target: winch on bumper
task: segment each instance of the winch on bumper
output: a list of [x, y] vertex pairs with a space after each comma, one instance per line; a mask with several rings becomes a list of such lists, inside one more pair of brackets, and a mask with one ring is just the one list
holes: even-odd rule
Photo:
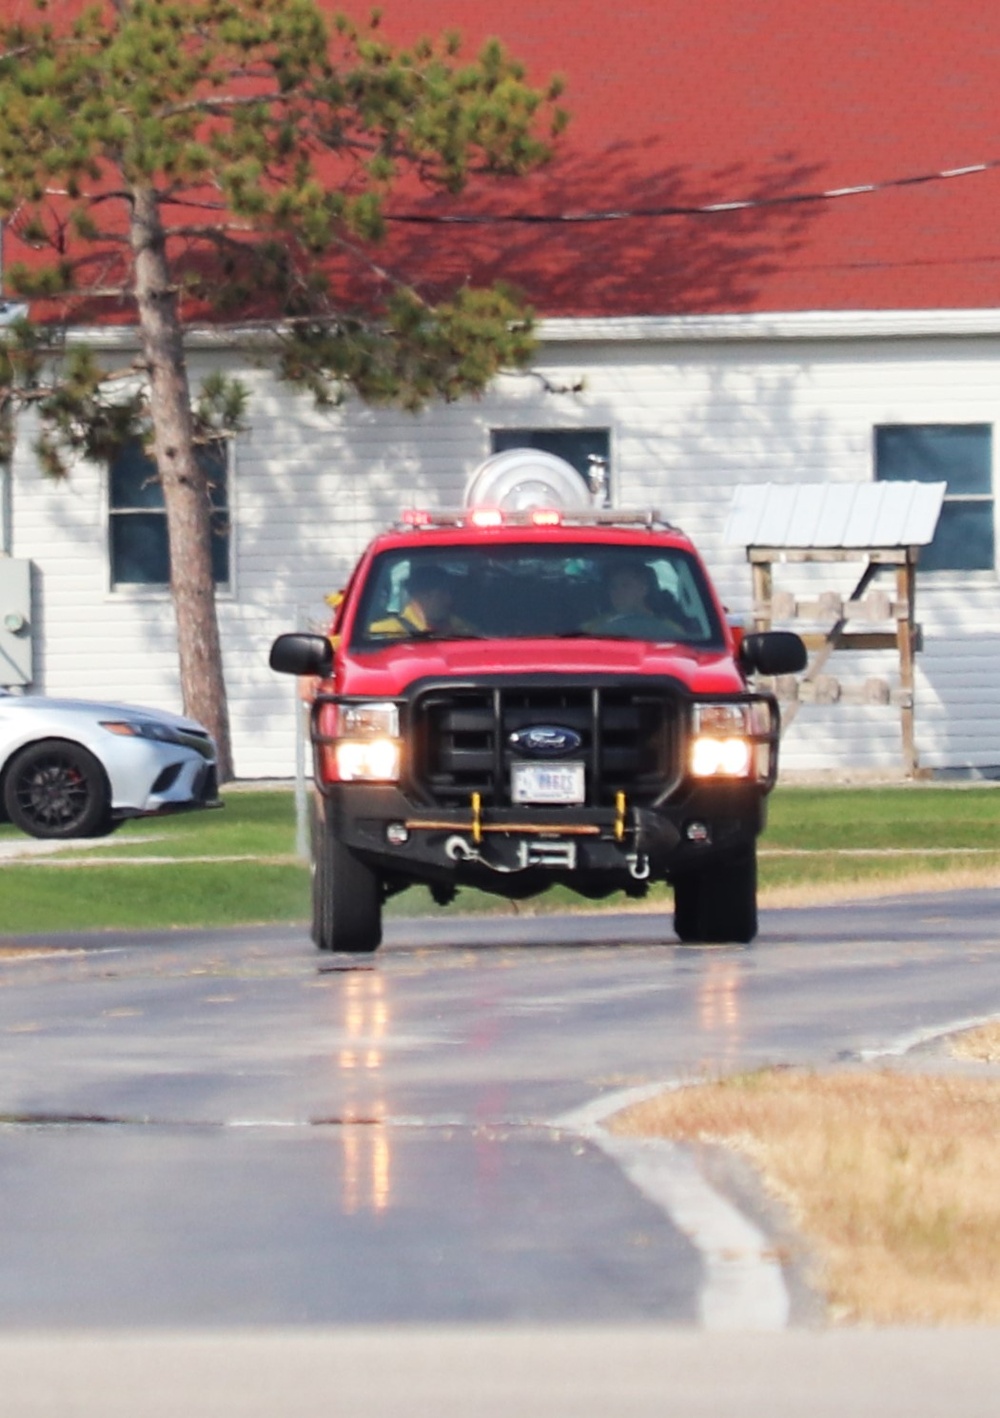
[[420, 881], [430, 884], [482, 885], [493, 893], [515, 897], [528, 894], [542, 886], [562, 879], [586, 896], [599, 897], [617, 890], [643, 896], [649, 883], [704, 864], [710, 859], [751, 844], [764, 825], [764, 799], [752, 786], [695, 785], [659, 809], [631, 805], [624, 793], [617, 793], [614, 808], [551, 809], [485, 808], [476, 793], [465, 808], [417, 807], [395, 785], [331, 784], [325, 788], [329, 826], [338, 839], [398, 888]]

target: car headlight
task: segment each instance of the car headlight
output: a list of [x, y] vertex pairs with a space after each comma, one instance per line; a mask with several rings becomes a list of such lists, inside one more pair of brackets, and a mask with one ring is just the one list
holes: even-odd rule
[[180, 744], [184, 741], [178, 731], [165, 724], [148, 720], [130, 719], [127, 720], [101, 721], [101, 727], [118, 736], [144, 738], [174, 744]]
[[400, 775], [401, 753], [398, 706], [390, 702], [373, 702], [338, 706], [336, 739], [334, 753], [337, 777], [342, 781], [397, 781]]
[[770, 760], [769, 738], [772, 731], [771, 714], [768, 704], [763, 701], [733, 704], [719, 703], [695, 705], [693, 710], [692, 737], [689, 767], [693, 776], [701, 778], [711, 777], [742, 778], [767, 776]]

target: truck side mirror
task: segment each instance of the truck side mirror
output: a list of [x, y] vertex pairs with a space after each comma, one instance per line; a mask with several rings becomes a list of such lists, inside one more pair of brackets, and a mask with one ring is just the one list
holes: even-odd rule
[[788, 631], [764, 631], [744, 634], [739, 647], [739, 659], [744, 670], [770, 676], [798, 673], [807, 666], [807, 650], [799, 634]]
[[269, 663], [272, 670], [298, 676], [309, 676], [328, 677], [333, 667], [333, 649], [328, 638], [321, 635], [297, 632], [282, 634], [276, 638], [270, 650]]

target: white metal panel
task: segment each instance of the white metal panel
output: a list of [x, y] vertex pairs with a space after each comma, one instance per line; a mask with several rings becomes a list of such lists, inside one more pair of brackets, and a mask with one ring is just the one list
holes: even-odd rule
[[868, 482], [832, 484], [754, 484], [736, 487], [723, 540], [732, 545], [806, 549], [858, 549], [868, 547], [890, 548], [925, 545], [932, 541], [947, 484], [914, 482]]
[[31, 567], [29, 561], [0, 556], [0, 685], [7, 687], [30, 685], [33, 675], [33, 635], [31, 595]]
[[826, 485], [815, 484], [801, 487], [797, 496], [788, 498], [789, 507], [787, 515], [786, 544], [796, 546], [814, 545], [824, 523], [824, 513], [829, 489]]

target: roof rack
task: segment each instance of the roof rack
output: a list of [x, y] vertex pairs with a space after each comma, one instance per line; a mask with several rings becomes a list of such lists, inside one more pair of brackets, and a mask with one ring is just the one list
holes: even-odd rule
[[479, 530], [515, 526], [537, 527], [556, 526], [600, 526], [675, 531], [680, 530], [655, 509], [571, 509], [536, 507], [523, 510], [515, 510], [479, 506], [470, 508], [425, 509], [409, 508], [402, 511], [396, 525], [397, 530], [432, 530], [451, 527]]

